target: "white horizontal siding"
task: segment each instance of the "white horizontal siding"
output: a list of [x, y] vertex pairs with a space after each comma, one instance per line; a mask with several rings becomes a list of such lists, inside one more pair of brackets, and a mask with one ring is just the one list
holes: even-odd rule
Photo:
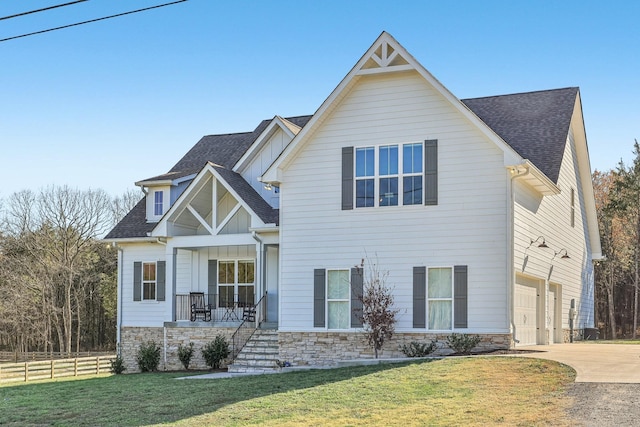
[[[280, 328], [285, 329], [313, 329], [313, 268], [348, 268], [357, 264], [365, 256], [379, 262], [381, 270], [389, 272], [387, 283], [393, 288], [397, 306], [401, 309], [398, 330], [412, 329], [412, 267], [417, 266], [440, 266], [469, 265], [469, 329], [479, 331], [504, 331], [508, 328], [506, 308], [506, 177], [502, 151], [489, 141], [416, 73], [363, 77], [305, 145], [285, 171], [281, 192], [281, 301]], [[421, 141], [438, 138], [439, 206], [420, 206], [364, 208], [341, 211], [341, 150], [343, 146], [391, 144]]]
[[[562, 321], [562, 328], [568, 328], [568, 315], [571, 299], [575, 299], [580, 313], [576, 327], [592, 327], [594, 310], [592, 293], [593, 269], [587, 230], [583, 193], [579, 178], [573, 133], [570, 131], [557, 184], [561, 190], [560, 194], [542, 198], [534, 196], [531, 190], [524, 184], [516, 183], [515, 226], [514, 241], [516, 271], [560, 285]], [[575, 188], [575, 227], [570, 226], [570, 206], [571, 188]], [[527, 249], [531, 239], [535, 239], [543, 235], [550, 249], [540, 248], [535, 244]], [[563, 259], [558, 256], [553, 260], [554, 253], [566, 248], [570, 259]]]
[[122, 312], [122, 326], [162, 326], [164, 321], [172, 320], [167, 317], [168, 308], [170, 304], [170, 297], [168, 286], [167, 289], [167, 300], [163, 302], [149, 301], [133, 301], [133, 280], [134, 262], [155, 262], [165, 260], [165, 245], [147, 243], [145, 244], [130, 244], [122, 245], [122, 264], [121, 268], [122, 290], [121, 296]]

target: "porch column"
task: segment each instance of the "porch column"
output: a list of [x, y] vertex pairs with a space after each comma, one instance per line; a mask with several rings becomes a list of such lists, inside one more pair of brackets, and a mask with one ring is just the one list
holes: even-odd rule
[[166, 294], [168, 299], [170, 299], [169, 304], [167, 304], [169, 312], [167, 318], [171, 319], [171, 321], [176, 321], [176, 266], [177, 248], [176, 248], [167, 244], [165, 253], [166, 267]]

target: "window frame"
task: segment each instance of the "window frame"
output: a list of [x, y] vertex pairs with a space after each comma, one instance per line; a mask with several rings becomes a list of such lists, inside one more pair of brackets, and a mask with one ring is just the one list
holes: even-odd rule
[[[325, 268], [325, 326], [327, 330], [338, 331], [342, 331], [351, 329], [351, 309], [352, 311], [351, 302], [351, 268]], [[342, 272], [346, 274], [348, 286], [348, 293], [346, 298], [330, 298], [329, 289], [329, 282], [330, 272]], [[347, 322], [346, 327], [342, 328], [334, 328], [330, 327], [330, 314], [329, 307], [330, 303], [337, 303], [335, 302], [348, 303]]]
[[[455, 298], [455, 270], [454, 266], [426, 266], [426, 288], [425, 292], [426, 316], [425, 322], [427, 331], [453, 331], [455, 322], [454, 304]], [[430, 282], [429, 277], [430, 270], [442, 270], [446, 269], [450, 271], [450, 284], [451, 296], [447, 298], [431, 298], [429, 295]], [[451, 306], [450, 325], [449, 329], [436, 329], [432, 328], [430, 320], [430, 301], [448, 301]]]
[[[140, 302], [157, 302], [157, 282], [158, 276], [157, 265], [157, 261], [141, 261], [141, 280], [140, 284], [141, 288], [140, 293]], [[154, 273], [153, 275], [154, 279], [153, 280], [145, 279], [146, 271], [145, 266], [147, 266], [152, 264]], [[145, 291], [149, 285], [153, 285], [153, 298], [147, 298]]]
[[159, 190], [161, 191], [154, 191], [154, 215], [157, 216], [162, 216], [164, 213], [164, 191]]
[[570, 225], [573, 229], [575, 226], [575, 189], [571, 186], [570, 193]]
[[[219, 259], [217, 266], [217, 276], [218, 306], [221, 307], [228, 307], [229, 302], [226, 298], [223, 305], [223, 301], [221, 298], [223, 294], [221, 290], [222, 287], [228, 288], [233, 287], [232, 304], [242, 307], [255, 304], [256, 286], [256, 260], [247, 258], [236, 258], [234, 259]], [[247, 263], [253, 265], [253, 282], [240, 282], [239, 271], [239, 263]], [[233, 267], [233, 282], [221, 282], [220, 277], [222, 270], [221, 265], [232, 263]], [[253, 301], [240, 301], [240, 287], [253, 287]], [[229, 294], [225, 291], [225, 295]]]
[[[411, 206], [419, 206], [424, 205], [425, 166], [425, 149], [423, 141], [416, 141], [410, 142], [406, 142], [388, 143], [358, 146], [354, 147], [353, 158], [353, 209], [372, 207], [388, 207]], [[420, 172], [405, 172], [404, 152], [405, 146], [421, 145]], [[411, 177], [420, 177], [422, 184], [419, 191], [420, 197], [416, 203], [409, 203], [405, 204], [404, 185], [404, 180]], [[381, 159], [381, 149], [395, 147], [397, 160], [396, 169], [395, 173], [381, 173], [380, 163]], [[382, 180], [396, 180], [397, 190], [395, 194], [396, 204], [388, 204], [382, 203], [382, 192], [381, 194]], [[359, 174], [358, 161], [358, 153], [368, 149], [373, 149], [373, 174], [367, 174], [367, 168], [365, 163], [364, 174]], [[373, 185], [373, 204], [371, 205], [366, 203], [367, 197], [365, 192], [364, 204], [358, 200], [358, 182], [372, 181]]]

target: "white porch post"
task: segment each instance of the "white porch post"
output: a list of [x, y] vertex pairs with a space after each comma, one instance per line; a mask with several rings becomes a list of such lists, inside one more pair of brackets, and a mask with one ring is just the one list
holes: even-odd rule
[[176, 321], [176, 265], [177, 249], [169, 244], [166, 247], [165, 255], [166, 263], [166, 297], [171, 299], [167, 305], [169, 311], [167, 318], [171, 319], [171, 321]]

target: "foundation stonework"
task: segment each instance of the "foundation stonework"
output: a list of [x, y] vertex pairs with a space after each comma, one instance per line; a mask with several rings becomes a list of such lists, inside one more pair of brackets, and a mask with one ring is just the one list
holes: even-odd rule
[[[126, 373], [140, 372], [137, 365], [136, 354], [141, 344], [152, 340], [161, 347], [161, 356], [158, 370], [184, 370], [178, 356], [178, 349], [179, 345], [188, 346], [190, 342], [194, 342], [194, 350], [189, 369], [198, 370], [209, 369], [202, 356], [201, 350], [208, 343], [214, 340], [217, 335], [224, 335], [230, 343], [232, 335], [236, 328], [217, 327], [205, 326], [199, 327], [195, 326], [184, 326], [172, 324], [172, 326], [164, 327], [122, 327], [121, 332], [121, 338], [120, 345], [121, 355], [127, 368]], [[222, 367], [227, 366], [223, 363]]]
[[[290, 362], [293, 366], [309, 365], [332, 366], [339, 360], [374, 358], [374, 352], [367, 344], [365, 335], [361, 332], [279, 332], [279, 360]], [[444, 355], [453, 353], [446, 345], [447, 334], [409, 333], [396, 333], [392, 339], [387, 342], [379, 353], [379, 358], [401, 358], [405, 356], [400, 349], [402, 345], [415, 341], [427, 343], [434, 339], [438, 341], [438, 349], [433, 355]], [[511, 334], [479, 334], [482, 338], [481, 343], [475, 348], [484, 350], [503, 349], [510, 348]]]

